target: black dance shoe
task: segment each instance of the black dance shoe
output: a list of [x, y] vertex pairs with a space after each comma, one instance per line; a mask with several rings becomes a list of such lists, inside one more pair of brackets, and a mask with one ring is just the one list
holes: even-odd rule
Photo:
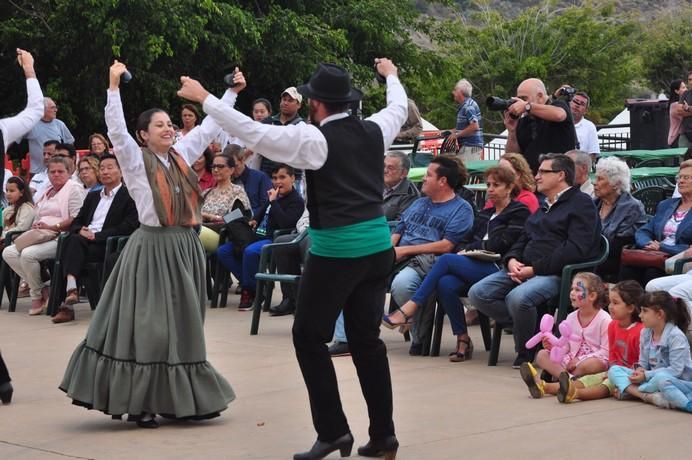
[[143, 428], [152, 429], [159, 428], [159, 424], [154, 417], [150, 419], [144, 420], [141, 419], [136, 422], [138, 427]]
[[349, 432], [333, 441], [334, 442], [326, 442], [317, 440], [310, 450], [310, 451], [293, 455], [293, 460], [318, 460], [323, 458], [335, 451], [339, 449], [341, 457], [348, 457], [351, 453], [354, 439], [350, 432]]
[[1, 400], [3, 404], [10, 404], [12, 398], [13, 392], [13, 387], [10, 382], [7, 382], [1, 385], [0, 386], [0, 400]]
[[358, 455], [364, 457], [383, 457], [387, 460], [394, 460], [399, 446], [398, 439], [394, 436], [390, 436], [379, 440], [375, 440], [371, 439], [367, 444], [358, 448]]
[[269, 310], [270, 316], [283, 316], [295, 313], [295, 303], [292, 299], [284, 298], [279, 305], [272, 306]]

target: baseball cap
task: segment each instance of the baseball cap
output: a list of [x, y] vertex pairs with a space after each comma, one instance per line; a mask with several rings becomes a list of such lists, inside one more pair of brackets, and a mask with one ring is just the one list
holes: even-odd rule
[[285, 94], [287, 94], [291, 97], [296, 100], [300, 103], [302, 103], [302, 96], [297, 90], [294, 86], [286, 88], [282, 93], [281, 96]]

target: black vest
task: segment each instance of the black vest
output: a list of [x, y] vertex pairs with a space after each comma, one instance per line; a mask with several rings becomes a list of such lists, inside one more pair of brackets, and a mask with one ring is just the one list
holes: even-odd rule
[[319, 128], [326, 139], [328, 148], [328, 155], [325, 163], [319, 170], [306, 170], [307, 188], [307, 205], [310, 216], [310, 226], [317, 229], [325, 229], [355, 224], [383, 216], [384, 165], [384, 149], [382, 131], [376, 123], [369, 121], [362, 121], [353, 116], [329, 122]]

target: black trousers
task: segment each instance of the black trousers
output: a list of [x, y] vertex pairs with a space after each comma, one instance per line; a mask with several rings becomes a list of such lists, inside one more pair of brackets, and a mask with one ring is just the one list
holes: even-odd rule
[[299, 365], [305, 381], [309, 396], [313, 422], [319, 440], [330, 442], [350, 431], [341, 403], [334, 366], [325, 344], [332, 339], [336, 320], [343, 306], [346, 334], [352, 358], [359, 378], [361, 389], [367, 404], [370, 423], [369, 432], [371, 439], [380, 439], [394, 434], [391, 379], [385, 345], [379, 335], [388, 278], [392, 270], [395, 258], [393, 248], [373, 255], [352, 259], [323, 257], [311, 254], [306, 263], [298, 295], [293, 332], [293, 340]]
[[[309, 236], [305, 236], [297, 246], [279, 247], [274, 249], [272, 255], [276, 263], [277, 273], [301, 275], [301, 264], [307, 260], [309, 249], [311, 245], [311, 240]], [[287, 283], [281, 283], [281, 289], [284, 298], [295, 300], [297, 291], [295, 286]], [[291, 242], [296, 236], [296, 234], [282, 235], [273, 240], [275, 243], [282, 242]]]
[[94, 262], [103, 261], [105, 254], [105, 242], [94, 242], [87, 239], [78, 234], [71, 234], [64, 242], [61, 262], [63, 269], [63, 276], [71, 275], [78, 277], [87, 263]]
[[1, 354], [0, 355], [0, 385], [7, 383], [11, 381], [8, 370], [4, 361]]

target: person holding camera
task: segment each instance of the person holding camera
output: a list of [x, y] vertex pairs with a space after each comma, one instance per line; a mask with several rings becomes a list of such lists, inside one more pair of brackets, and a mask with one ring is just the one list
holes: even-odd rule
[[457, 82], [452, 92], [455, 101], [460, 105], [457, 112], [456, 123], [456, 127], [449, 136], [447, 142], [455, 140], [458, 144], [459, 148], [457, 155], [464, 161], [473, 160], [480, 160], [483, 149], [483, 134], [481, 124], [482, 118], [480, 109], [475, 100], [471, 98], [472, 92], [472, 85], [467, 79], [462, 79]]
[[505, 151], [520, 153], [525, 157], [534, 174], [538, 173], [539, 155], [550, 153], [563, 153], [576, 148], [577, 139], [570, 108], [565, 101], [558, 99], [550, 99], [544, 84], [540, 79], [530, 78], [525, 80], [518, 86], [516, 96], [512, 98], [513, 102], [504, 113], [504, 124], [508, 131], [508, 136]]
[[384, 166], [382, 158], [407, 118], [407, 96], [397, 76], [397, 68], [388, 58], [376, 58], [375, 69], [387, 84], [387, 106], [363, 121], [348, 113], [351, 103], [362, 99], [362, 92], [352, 87], [348, 70], [333, 64], [320, 63], [308, 83], [297, 88], [309, 101], [311, 123], [280, 127], [257, 123], [212, 96], [196, 81], [183, 76], [179, 96], [203, 104], [204, 110], [228, 132], [239, 137], [249, 147], [272, 159], [306, 170], [311, 246], [301, 281], [293, 328], [293, 340], [298, 361], [308, 390], [317, 440], [309, 451], [293, 455], [294, 460], [320, 459], [337, 450], [344, 456], [350, 455], [354, 440], [341, 404], [335, 369], [325, 343], [331, 341], [338, 313], [343, 309], [348, 343], [370, 416], [369, 442], [357, 449], [360, 456], [394, 458], [399, 445], [394, 431], [392, 387], [386, 348], [379, 335], [387, 282], [394, 263], [395, 255], [383, 210]]

